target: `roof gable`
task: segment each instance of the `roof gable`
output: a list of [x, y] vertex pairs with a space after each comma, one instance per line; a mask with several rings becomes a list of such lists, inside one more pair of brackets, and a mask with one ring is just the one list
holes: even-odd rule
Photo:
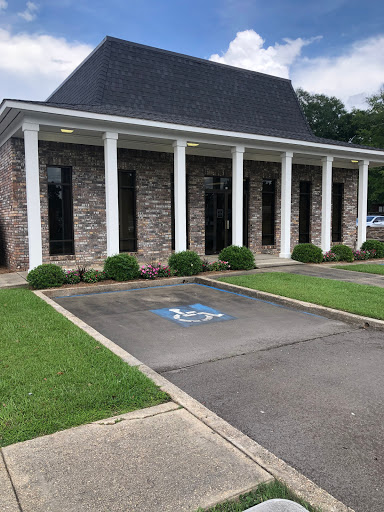
[[290, 81], [285, 79], [233, 67], [117, 39], [108, 36], [99, 46], [49, 98], [47, 103], [92, 106], [107, 112], [132, 117], [241, 132], [294, 138], [314, 137], [302, 112]]

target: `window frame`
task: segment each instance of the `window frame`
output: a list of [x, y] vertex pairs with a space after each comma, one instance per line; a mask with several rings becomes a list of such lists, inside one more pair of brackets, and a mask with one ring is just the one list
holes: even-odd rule
[[[332, 243], [342, 243], [343, 237], [343, 224], [344, 202], [344, 183], [340, 182], [333, 182], [332, 185], [332, 224], [331, 235]], [[335, 219], [335, 197], [339, 198], [340, 207], [337, 213], [337, 230], [334, 221]], [[335, 192], [336, 186], [340, 191]]]
[[[126, 253], [137, 252], [137, 246], [138, 248], [137, 239], [137, 177], [136, 170], [132, 169], [118, 169], [118, 197], [119, 219], [119, 253]], [[133, 221], [134, 234], [133, 238], [121, 238], [121, 216], [120, 212], [121, 196], [121, 189], [133, 190], [133, 202], [132, 200], [133, 215], [134, 223]], [[121, 177], [122, 173], [132, 173], [133, 177], [133, 185], [121, 185]], [[122, 250], [122, 243], [125, 242], [133, 240], [133, 250]]]
[[[262, 198], [261, 213], [261, 230], [262, 246], [276, 246], [276, 179], [267, 178], [263, 178], [262, 183], [262, 189], [261, 194]], [[264, 233], [264, 198], [267, 194], [267, 196], [272, 196], [272, 208], [271, 206], [272, 214], [271, 224], [273, 227], [272, 233]], [[265, 182], [272, 182], [273, 187], [273, 191], [265, 191], [264, 186]], [[266, 241], [266, 237], [271, 237], [272, 242], [265, 243]]]
[[[66, 166], [50, 164], [46, 166], [47, 190], [47, 198], [48, 204], [47, 208], [48, 212], [48, 228], [49, 250], [50, 257], [61, 256], [69, 256], [75, 254], [74, 229], [73, 200], [73, 170], [72, 166]], [[64, 187], [70, 191], [68, 204], [69, 210], [64, 213], [64, 206], [63, 193], [61, 199], [62, 203], [61, 210], [62, 219], [69, 218], [71, 219], [70, 228], [71, 238], [53, 239], [52, 236], [51, 208], [50, 201], [50, 188], [58, 186], [62, 188]], [[54, 168], [61, 170], [61, 178], [60, 182], [49, 182], [49, 170]], [[62, 170], [69, 170], [69, 179], [68, 183], [63, 182]], [[62, 243], [63, 250], [59, 252], [52, 251], [52, 245]], [[71, 244], [72, 248], [70, 251], [64, 251], [65, 244]], [[67, 228], [65, 227], [63, 231]]]
[[[312, 182], [308, 180], [301, 180], [299, 183], [299, 224], [298, 228], [299, 230], [299, 234], [298, 243], [311, 243], [311, 222], [312, 190]], [[308, 219], [308, 231], [304, 232], [302, 228], [302, 224], [305, 223], [305, 219]], [[302, 203], [302, 199], [306, 199], [305, 209], [303, 212]], [[304, 184], [308, 187], [307, 191], [302, 191], [302, 186]]]

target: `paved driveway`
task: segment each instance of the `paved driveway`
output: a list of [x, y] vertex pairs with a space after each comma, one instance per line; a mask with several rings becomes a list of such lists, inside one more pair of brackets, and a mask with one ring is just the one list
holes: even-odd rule
[[383, 446], [384, 432], [384, 372], [384, 334], [373, 331], [357, 329], [341, 322], [196, 284], [186, 284], [121, 292], [105, 293], [55, 299], [63, 306], [170, 380], [228, 421], [304, 474], [358, 512], [382, 512], [384, 500], [383, 478], [384, 474]]

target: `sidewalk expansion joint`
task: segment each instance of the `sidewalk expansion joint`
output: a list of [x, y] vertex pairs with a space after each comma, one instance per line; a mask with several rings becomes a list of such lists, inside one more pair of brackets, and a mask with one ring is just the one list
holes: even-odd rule
[[135, 416], [135, 412], [143, 411], [141, 409], [125, 413], [126, 416], [131, 415], [133, 417], [124, 417], [124, 415], [116, 417], [109, 418], [108, 420], [98, 420], [89, 424], [92, 425], [109, 426], [113, 426], [119, 423], [126, 421], [144, 420], [146, 419], [165, 414], [172, 413], [177, 410], [184, 409], [184, 407], [177, 403], [172, 400], [168, 400], [170, 401], [164, 403], [171, 405], [172, 403], [176, 406], [173, 408], [168, 410], [155, 412], [146, 414], [143, 416], [139, 417], [139, 415]]

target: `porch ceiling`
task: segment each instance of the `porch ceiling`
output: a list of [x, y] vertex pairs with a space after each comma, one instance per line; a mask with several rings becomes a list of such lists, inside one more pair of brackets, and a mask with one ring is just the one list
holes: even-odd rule
[[[76, 129], [73, 134], [62, 134], [60, 128], [72, 127], [65, 125], [59, 127], [46, 125], [40, 125], [39, 140], [98, 146], [103, 146], [102, 131], [82, 129]], [[173, 153], [174, 149], [172, 145], [175, 138], [158, 138], [151, 136], [129, 134], [123, 134], [119, 133], [118, 146], [120, 148], [160, 152]], [[224, 158], [232, 159], [231, 144], [225, 145], [206, 142], [199, 142], [199, 147], [186, 147], [186, 155], [193, 155]], [[281, 153], [287, 149], [253, 148], [245, 146], [244, 160], [249, 160], [281, 163]], [[325, 154], [323, 153], [316, 155], [309, 153], [295, 153], [293, 157], [293, 164], [299, 164], [317, 166], [321, 167], [322, 164], [321, 159]], [[352, 160], [339, 157], [334, 157], [333, 167], [342, 168], [358, 169], [358, 164], [350, 162]], [[14, 136], [23, 138], [23, 133], [20, 127]], [[192, 142], [196, 142], [197, 138], [189, 139]]]

